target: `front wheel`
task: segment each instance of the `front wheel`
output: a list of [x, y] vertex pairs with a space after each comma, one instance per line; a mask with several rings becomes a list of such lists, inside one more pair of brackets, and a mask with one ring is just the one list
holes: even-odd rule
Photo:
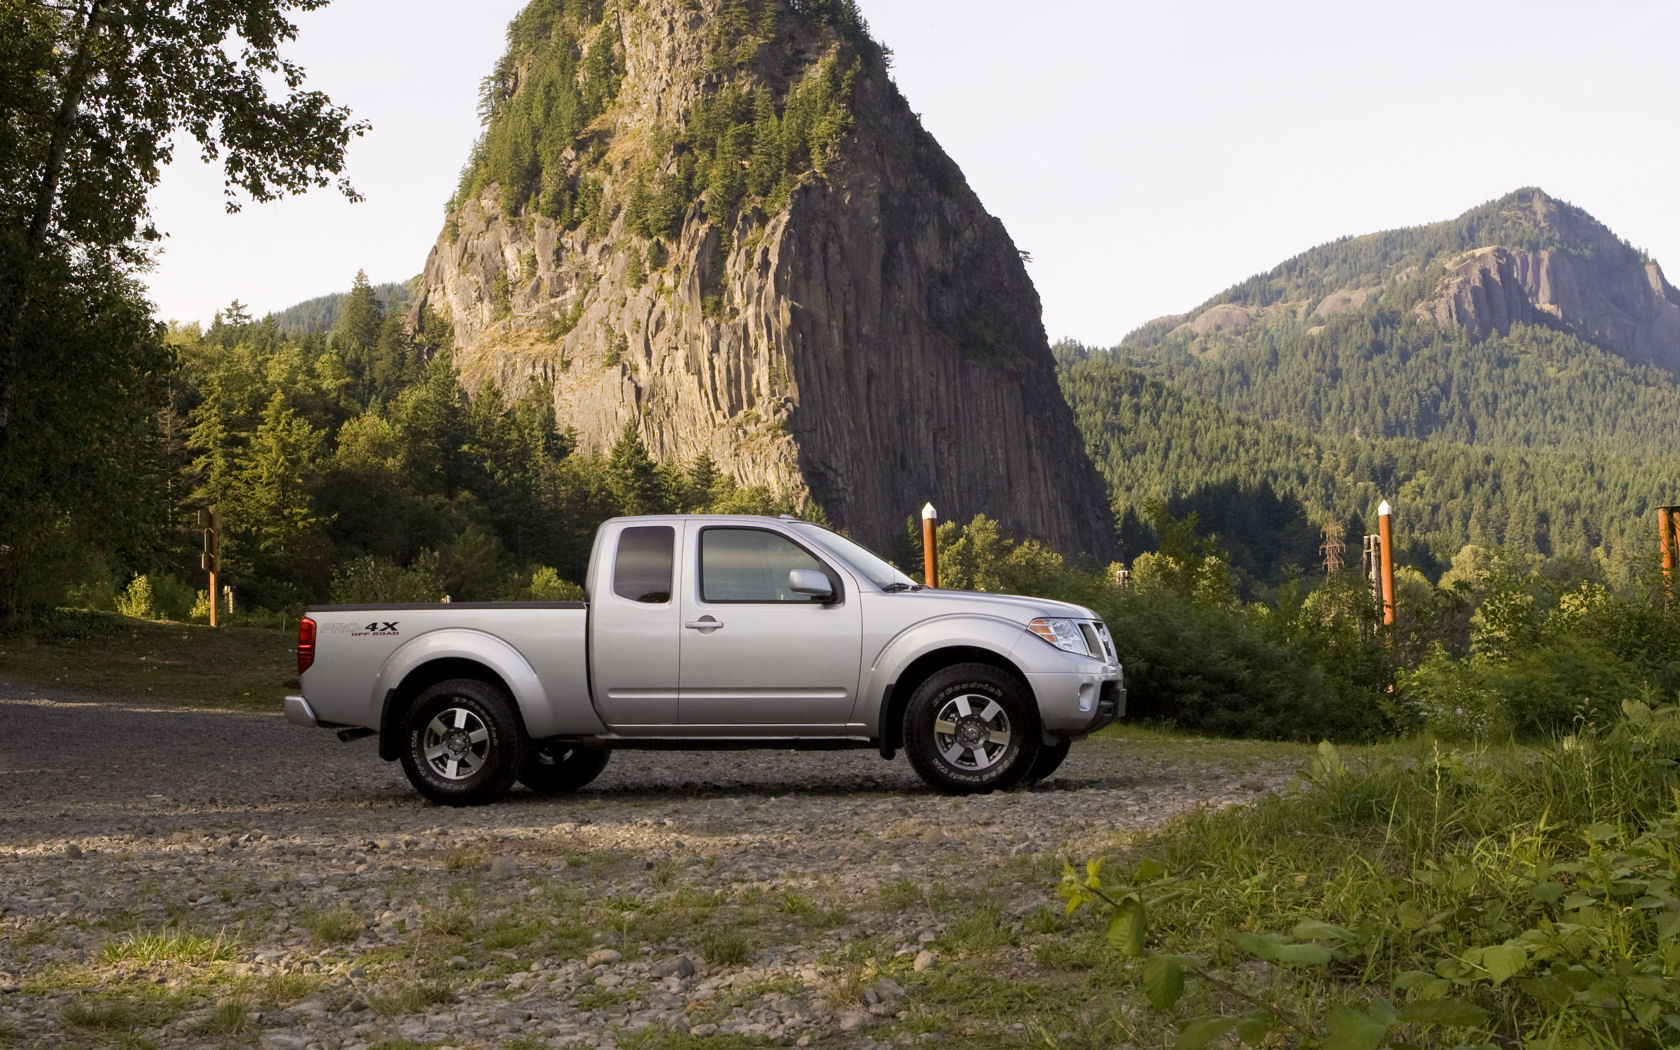
[[904, 712], [903, 737], [905, 748], [913, 768], [930, 787], [947, 794], [982, 793], [1015, 786], [1029, 774], [1039, 750], [1039, 725], [1030, 695], [1018, 679], [988, 664], [958, 664], [935, 673], [917, 688]]
[[463, 678], [436, 683], [421, 693], [405, 714], [401, 763], [410, 781], [421, 794], [437, 803], [456, 806], [476, 805], [502, 798], [523, 766], [525, 747], [524, 732], [509, 697], [501, 688], [477, 679]]
[[560, 794], [578, 790], [592, 781], [605, 769], [611, 754], [609, 750], [549, 741], [535, 741], [528, 746], [523, 767], [518, 776], [518, 781], [538, 794]]

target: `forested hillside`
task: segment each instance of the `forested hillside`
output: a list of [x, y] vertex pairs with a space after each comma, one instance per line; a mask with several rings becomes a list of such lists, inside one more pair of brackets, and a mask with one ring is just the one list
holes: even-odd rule
[[1680, 413], [1680, 378], [1664, 366], [1674, 294], [1655, 265], [1579, 210], [1527, 189], [1435, 225], [1340, 240], [1302, 254], [1217, 296], [1192, 312], [1151, 322], [1108, 352], [1058, 346], [1062, 383], [1096, 462], [1110, 484], [1128, 548], [1149, 544], [1137, 513], [1155, 499], [1179, 514], [1195, 510], [1204, 528], [1235, 536], [1256, 492], [1294, 501], [1299, 522], [1362, 524], [1383, 497], [1394, 502], [1417, 561], [1440, 565], [1465, 543], [1575, 556], [1645, 541], [1651, 507], [1674, 500], [1680, 456], [1670, 437]]
[[[1645, 542], [1650, 508], [1670, 498], [1676, 463], [1657, 448], [1611, 456], [1579, 448], [1482, 446], [1439, 439], [1376, 438], [1315, 432], [1299, 425], [1268, 421], [1176, 389], [1100, 354], [1061, 367], [1062, 384], [1093, 458], [1113, 492], [1127, 557], [1153, 547], [1154, 536], [1142, 523], [1153, 500], [1179, 518], [1194, 510], [1204, 531], [1218, 533], [1227, 546], [1259, 549], [1247, 568], [1271, 578], [1286, 565], [1316, 565], [1319, 526], [1336, 519], [1355, 543], [1384, 497], [1394, 502], [1413, 561], [1436, 571], [1465, 543], [1539, 553], [1580, 555]], [[1255, 513], [1268, 494], [1291, 504], [1275, 525]], [[1281, 529], [1290, 539], [1275, 542], [1268, 536]]]
[[154, 462], [169, 506], [144, 544], [112, 563], [89, 559], [76, 583], [80, 602], [106, 608], [130, 581], [123, 573], [145, 573], [144, 595], [129, 594], [129, 606], [150, 600], [148, 614], [187, 617], [196, 583], [183, 570], [181, 552], [197, 542], [189, 527], [195, 506], [215, 505], [223, 512], [222, 578], [236, 587], [242, 607], [283, 610], [317, 600], [558, 599], [578, 596], [594, 528], [612, 514], [707, 509], [765, 513], [798, 510], [759, 490], [739, 488], [707, 461], [656, 466], [631, 427], [605, 456], [579, 453], [546, 388], [538, 386], [510, 405], [489, 384], [468, 396], [452, 364], [449, 329], [427, 312], [414, 335], [359, 276], [331, 334], [286, 339], [275, 315], [256, 323], [234, 308], [222, 312], [208, 331], [178, 327], [168, 335], [180, 361]]
[[[280, 336], [293, 340], [312, 333], [329, 333], [336, 327], [345, 304], [350, 299], [350, 293], [336, 292], [309, 299], [278, 311], [273, 315]], [[370, 293], [383, 304], [385, 313], [390, 317], [400, 317], [403, 309], [413, 300], [414, 278], [407, 281], [383, 283], [369, 286]], [[365, 274], [358, 274], [358, 284], [367, 284]]]

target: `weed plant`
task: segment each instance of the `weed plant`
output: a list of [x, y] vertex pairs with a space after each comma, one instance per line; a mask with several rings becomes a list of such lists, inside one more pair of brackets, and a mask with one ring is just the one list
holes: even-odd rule
[[1247, 1046], [1285, 1041], [1340, 1050], [1393, 1046], [1672, 1047], [1680, 1040], [1680, 709], [1628, 701], [1615, 725], [1556, 739], [1547, 745], [1451, 750], [1424, 743], [1412, 756], [1351, 767], [1326, 744], [1300, 791], [1243, 808], [1198, 814], [1151, 839], [1120, 880], [1109, 879], [1094, 860], [1083, 875], [1069, 868], [1061, 885], [1071, 911], [1087, 903], [1105, 914], [1104, 935], [1184, 1050], [1233, 1035]]

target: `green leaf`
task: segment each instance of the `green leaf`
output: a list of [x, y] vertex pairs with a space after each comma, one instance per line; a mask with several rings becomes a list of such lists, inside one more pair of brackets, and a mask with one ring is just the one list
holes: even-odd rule
[[1176, 1050], [1198, 1050], [1236, 1026], [1238, 1020], [1228, 1017], [1210, 1017], [1193, 1020], [1182, 1028], [1175, 1043]]
[[1172, 1007], [1183, 994], [1185, 985], [1183, 969], [1173, 958], [1161, 956], [1155, 956], [1146, 960], [1143, 966], [1142, 982], [1148, 1000], [1157, 1010], [1166, 1010]]
[[1401, 1021], [1431, 1024], [1452, 1027], [1472, 1027], [1483, 1023], [1490, 1014], [1487, 1010], [1462, 1000], [1435, 999], [1417, 1001], [1401, 1006], [1397, 1015]]
[[1552, 903], [1558, 900], [1565, 891], [1565, 886], [1561, 883], [1554, 881], [1549, 881], [1532, 886], [1528, 892], [1532, 900], [1539, 903]]
[[1304, 940], [1333, 940], [1345, 943], [1350, 943], [1357, 940], [1357, 935], [1343, 927], [1317, 920], [1304, 920], [1296, 925], [1291, 932], [1294, 937]]
[[1276, 950], [1276, 961], [1292, 965], [1323, 966], [1328, 965], [1334, 958], [1332, 951], [1318, 944], [1302, 943], [1280, 945]]
[[1277, 961], [1277, 949], [1283, 945], [1290, 943], [1289, 939], [1279, 934], [1265, 934], [1237, 933], [1232, 935], [1231, 940], [1236, 947], [1260, 958], [1270, 961]]
[[1602, 822], [1591, 824], [1584, 833], [1590, 841], [1599, 842], [1606, 842], [1614, 840], [1620, 837], [1620, 830], [1614, 825]]
[[1569, 987], [1556, 977], [1548, 975], [1519, 981], [1519, 988], [1527, 995], [1553, 1005], [1561, 1006], [1568, 1005], [1573, 1002], [1573, 994]]
[[1368, 1015], [1340, 1004], [1331, 1007], [1326, 1017], [1326, 1035], [1322, 1045], [1323, 1050], [1377, 1050], [1388, 1030], [1388, 1026]]
[[1240, 1041], [1247, 1046], [1259, 1046], [1263, 1044], [1270, 1033], [1272, 1025], [1272, 1017], [1270, 1013], [1257, 1011], [1244, 1016], [1237, 1021], [1236, 1033]]
[[1159, 878], [1166, 874], [1167, 869], [1163, 863], [1152, 858], [1146, 858], [1139, 862], [1134, 874], [1134, 881], [1139, 883], [1151, 881]]
[[1145, 934], [1145, 921], [1143, 905], [1136, 897], [1129, 897], [1121, 901], [1105, 927], [1105, 937], [1110, 946], [1125, 957], [1136, 958], [1143, 954]]
[[1522, 970], [1528, 962], [1528, 951], [1522, 944], [1508, 943], [1503, 945], [1491, 946], [1483, 951], [1482, 962], [1495, 986], [1501, 984]]

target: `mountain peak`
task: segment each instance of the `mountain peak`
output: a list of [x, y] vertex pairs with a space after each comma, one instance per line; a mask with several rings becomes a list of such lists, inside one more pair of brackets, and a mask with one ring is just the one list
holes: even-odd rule
[[1149, 346], [1176, 332], [1196, 337], [1235, 332], [1259, 322], [1286, 319], [1311, 327], [1350, 310], [1383, 309], [1433, 320], [1445, 330], [1462, 330], [1478, 339], [1509, 332], [1513, 323], [1557, 326], [1629, 360], [1680, 373], [1680, 297], [1653, 260], [1627, 243], [1586, 211], [1534, 187], [1525, 187], [1443, 222], [1339, 239], [1312, 249], [1223, 292], [1188, 314], [1157, 320], [1127, 337], [1127, 345]]
[[489, 381], [514, 397], [538, 382], [551, 386], [558, 418], [577, 429], [583, 447], [608, 447], [631, 421], [656, 459], [679, 464], [706, 455], [740, 482], [813, 503], [867, 544], [891, 546], [907, 516], [930, 499], [950, 518], [984, 512], [1015, 533], [1035, 535], [1064, 551], [1107, 554], [1113, 538], [1107, 499], [1059, 392], [1034, 290], [1011, 240], [907, 106], [851, 0], [651, 0], [612, 6], [597, 0], [535, 0], [510, 26], [508, 54], [484, 84], [486, 125], [426, 266], [415, 314], [429, 308], [453, 324], [457, 363], [469, 390]]

